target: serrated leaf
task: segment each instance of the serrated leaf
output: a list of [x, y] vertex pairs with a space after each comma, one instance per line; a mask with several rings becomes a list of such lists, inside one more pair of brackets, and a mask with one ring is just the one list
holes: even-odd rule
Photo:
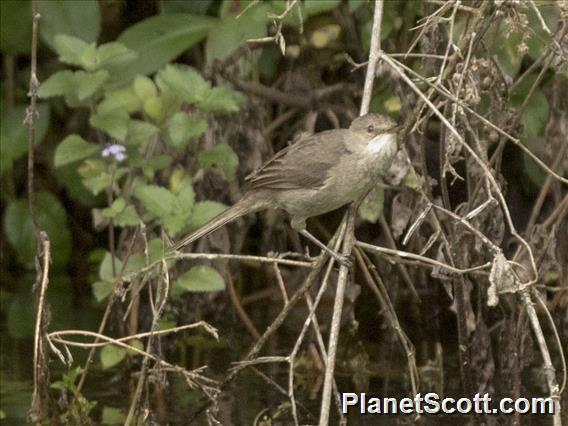
[[79, 38], [63, 34], [57, 34], [54, 38], [54, 45], [56, 53], [59, 55], [59, 60], [67, 64], [82, 67], [88, 69], [92, 69], [94, 62], [94, 55], [96, 51], [96, 45], [93, 43], [88, 43]]
[[239, 106], [243, 100], [243, 96], [238, 92], [224, 86], [218, 86], [207, 91], [202, 99], [196, 102], [198, 107], [203, 110], [212, 112], [227, 113], [239, 111]]
[[224, 174], [225, 178], [230, 181], [234, 179], [236, 175], [236, 171], [238, 164], [238, 157], [230, 146], [226, 144], [221, 144], [209, 150], [200, 152], [198, 155], [198, 163], [205, 169], [215, 171], [215, 172]]
[[128, 121], [127, 139], [123, 142], [127, 145], [141, 145], [145, 143], [153, 136], [159, 132], [158, 128], [152, 124], [144, 121], [132, 119]]
[[197, 266], [192, 268], [174, 281], [173, 286], [178, 292], [204, 292], [221, 291], [225, 289], [225, 282], [221, 275], [214, 269], [208, 266]]
[[135, 51], [127, 48], [124, 44], [116, 42], [112, 42], [101, 45], [97, 48], [95, 62], [96, 69], [103, 69], [115, 75], [120, 73], [122, 69], [128, 66], [135, 61], [138, 55]]
[[137, 74], [149, 74], [156, 71], [188, 49], [205, 38], [210, 27], [214, 23], [215, 19], [203, 16], [198, 16], [186, 14], [171, 14], [150, 17], [129, 27], [119, 36], [118, 41], [138, 53], [138, 59], [124, 71], [123, 80], [125, 81]]
[[184, 148], [189, 139], [201, 136], [207, 129], [207, 122], [203, 119], [193, 119], [183, 112], [177, 112], [170, 120], [168, 128], [168, 133], [174, 146], [178, 149]]
[[79, 102], [87, 99], [95, 93], [109, 77], [108, 72], [102, 70], [92, 73], [81, 71], [72, 72], [70, 71], [61, 71], [54, 74], [47, 79], [40, 87], [38, 94], [41, 98], [47, 98], [55, 96], [74, 96]]
[[202, 201], [195, 204], [192, 214], [190, 224], [190, 229], [196, 229], [202, 226], [208, 222], [213, 218], [227, 209], [228, 207], [223, 204], [217, 202], [211, 201]]
[[93, 144], [90, 144], [78, 135], [74, 134], [65, 138], [57, 147], [55, 151], [54, 162], [54, 167], [60, 167], [89, 157], [99, 151], [99, 147]]
[[134, 206], [129, 205], [125, 207], [126, 208], [114, 217], [114, 224], [121, 227], [130, 226], [136, 226], [140, 224], [140, 219], [138, 215]]
[[206, 96], [210, 88], [210, 83], [203, 78], [199, 72], [190, 66], [168, 64], [163, 70], [159, 71], [158, 76], [159, 80], [166, 85], [174, 93], [179, 97], [184, 100], [191, 103], [196, 103], [202, 101]]
[[41, 23], [39, 26], [39, 31], [43, 41], [53, 48], [55, 35], [60, 34], [63, 32], [68, 35], [78, 37], [87, 42], [96, 42], [99, 34], [100, 26], [100, 15], [99, 4], [97, 0], [52, 0], [38, 2], [38, 6], [41, 19]]
[[135, 190], [135, 195], [142, 203], [147, 211], [159, 218], [164, 218], [175, 209], [176, 203], [176, 196], [165, 188], [153, 185], [138, 185]]
[[125, 88], [119, 89], [112, 91], [107, 91], [103, 100], [97, 105], [97, 112], [103, 114], [118, 110], [124, 110], [130, 113], [136, 112], [142, 108], [142, 103], [130, 86]]
[[92, 126], [104, 131], [114, 138], [121, 142], [125, 140], [128, 130], [129, 114], [124, 110], [116, 110], [111, 113], [100, 113], [90, 116], [89, 122]]
[[108, 369], [119, 364], [126, 356], [126, 350], [125, 348], [113, 345], [107, 345], [102, 348], [100, 353], [100, 357], [101, 363], [103, 369]]

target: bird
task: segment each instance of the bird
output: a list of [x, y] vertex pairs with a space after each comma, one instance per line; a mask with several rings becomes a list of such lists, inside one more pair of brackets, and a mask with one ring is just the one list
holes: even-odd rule
[[368, 113], [353, 120], [348, 128], [328, 130], [316, 133], [279, 151], [259, 168], [245, 178], [248, 188], [241, 199], [231, 207], [218, 215], [183, 239], [172, 246], [177, 251], [242, 216], [267, 209], [282, 209], [291, 216], [291, 227], [334, 257], [342, 265], [351, 266], [351, 259], [330, 249], [306, 230], [306, 219], [326, 213], [357, 200], [366, 194], [388, 170], [398, 149], [397, 133], [400, 128], [391, 118], [377, 113]]

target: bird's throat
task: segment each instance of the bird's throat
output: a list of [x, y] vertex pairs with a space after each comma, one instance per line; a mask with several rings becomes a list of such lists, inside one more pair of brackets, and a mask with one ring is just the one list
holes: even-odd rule
[[375, 155], [379, 154], [387, 148], [390, 148], [385, 151], [390, 151], [391, 145], [396, 146], [396, 135], [391, 133], [386, 133], [374, 137], [368, 144], [365, 150], [367, 154], [371, 155]]

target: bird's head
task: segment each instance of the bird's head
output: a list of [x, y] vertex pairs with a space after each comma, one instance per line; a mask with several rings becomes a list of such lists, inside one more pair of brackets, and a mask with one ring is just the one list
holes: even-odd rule
[[388, 134], [396, 134], [400, 127], [389, 117], [376, 113], [369, 113], [355, 119], [351, 124], [349, 129], [359, 132], [365, 133], [372, 139], [379, 135]]

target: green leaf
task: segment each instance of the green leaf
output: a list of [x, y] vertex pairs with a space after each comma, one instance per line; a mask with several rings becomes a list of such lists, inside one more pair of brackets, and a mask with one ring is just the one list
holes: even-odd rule
[[183, 65], [174, 65], [170, 64], [158, 73], [158, 79], [180, 98], [191, 103], [196, 103], [205, 99], [210, 89], [210, 83], [204, 79], [198, 71], [191, 67]]
[[178, 149], [183, 149], [190, 138], [196, 138], [202, 135], [207, 129], [207, 122], [203, 119], [193, 119], [183, 112], [177, 112], [170, 120], [168, 128], [168, 133], [174, 146]]
[[150, 212], [154, 217], [163, 218], [175, 209], [176, 201], [176, 196], [165, 188], [153, 185], [138, 185], [135, 190], [135, 195], [142, 203], [148, 212]]
[[64, 33], [68, 35], [78, 37], [87, 42], [96, 42], [99, 34], [101, 20], [100, 15], [99, 4], [97, 0], [51, 0], [38, 2], [39, 12], [41, 16], [41, 21], [39, 27], [40, 36], [45, 43], [54, 49], [54, 38], [56, 34]]
[[100, 357], [101, 363], [103, 369], [108, 369], [113, 367], [119, 364], [126, 356], [126, 349], [115, 345], [107, 345], [102, 348], [100, 353]]
[[119, 197], [115, 200], [114, 200], [110, 207], [103, 209], [102, 214], [105, 217], [111, 219], [115, 217], [124, 210], [126, 206], [126, 202], [124, 198], [123, 197]]
[[186, 14], [172, 14], [151, 17], [129, 27], [120, 35], [117, 40], [138, 53], [138, 59], [128, 67], [123, 76], [125, 81], [137, 74], [149, 74], [156, 71], [188, 49], [205, 38], [210, 27], [215, 20], [211, 18]]
[[30, 1], [23, 1], [5, 0], [0, 2], [0, 49], [3, 53], [11, 55], [24, 54], [30, 52], [32, 29]]
[[136, 226], [140, 224], [140, 219], [138, 215], [134, 206], [133, 205], [129, 205], [114, 218], [114, 224], [121, 227], [132, 226]]
[[94, 176], [88, 177], [83, 179], [82, 182], [85, 187], [90, 190], [93, 195], [97, 195], [107, 188], [111, 187], [112, 181], [112, 175], [107, 172], [102, 172], [101, 174]]
[[55, 151], [54, 162], [54, 167], [60, 167], [89, 157], [99, 151], [99, 147], [93, 144], [90, 144], [78, 135], [74, 134], [65, 138], [57, 147]]
[[135, 92], [139, 99], [143, 101], [150, 98], [154, 98], [158, 96], [157, 88], [153, 81], [149, 78], [143, 75], [139, 75], [134, 78], [133, 85], [134, 92]]
[[144, 121], [132, 119], [128, 123], [127, 139], [124, 141], [126, 145], [141, 145], [145, 143], [153, 136], [159, 132], [158, 128], [150, 123]]
[[73, 96], [79, 101], [85, 100], [92, 96], [102, 85], [109, 77], [108, 72], [103, 70], [92, 73], [88, 73], [84, 71], [80, 71], [72, 72], [67, 70], [58, 72], [52, 75], [41, 85], [38, 93], [41, 98], [47, 98], [55, 96]]
[[[66, 211], [60, 202], [53, 194], [39, 191], [36, 195], [36, 212], [39, 228], [47, 232], [51, 242], [52, 249], [51, 253], [53, 265], [56, 269], [67, 264], [71, 253], [71, 234], [68, 227]], [[33, 268], [36, 249], [36, 244], [33, 226], [28, 206], [28, 201], [24, 199], [19, 199], [8, 204], [4, 214], [4, 233], [15, 251], [21, 264], [29, 268]]]
[[111, 282], [102, 281], [98, 281], [92, 284], [92, 292], [95, 299], [99, 303], [106, 299], [110, 295], [113, 290], [114, 284]]
[[243, 99], [243, 96], [239, 93], [225, 86], [218, 86], [208, 91], [203, 100], [197, 102], [198, 107], [203, 110], [212, 112], [227, 113], [239, 111], [239, 106]]
[[226, 144], [221, 144], [207, 151], [201, 151], [198, 155], [198, 163], [205, 169], [214, 171], [218, 173], [223, 173], [227, 180], [232, 181], [236, 176], [236, 171], [238, 164], [238, 157], [230, 146]]
[[[113, 274], [112, 261], [112, 256], [110, 252], [105, 252], [105, 255], [99, 267], [99, 277], [103, 282], [113, 283], [115, 275]], [[114, 260], [116, 273], [118, 274], [122, 268], [122, 261], [116, 257]]]
[[[549, 119], [550, 108], [546, 97], [540, 88], [537, 87], [533, 92], [522, 114], [522, 119], [524, 131], [524, 135], [528, 138], [534, 138], [543, 134]], [[531, 89], [537, 77], [535, 74], [528, 76], [522, 81], [511, 95], [511, 104], [515, 107], [519, 107], [523, 104]]]
[[242, 10], [234, 10], [232, 14], [226, 16], [219, 22], [210, 28], [205, 47], [206, 61], [210, 63], [217, 59], [223, 59], [229, 56], [233, 52], [245, 41], [251, 39], [264, 37], [267, 33], [266, 26], [269, 20], [267, 14], [269, 5], [262, 2], [249, 8], [244, 12], [245, 5], [242, 1], [240, 4]]
[[124, 424], [126, 417], [124, 413], [118, 408], [104, 406], [102, 411], [101, 422], [102, 425], [111, 425]]
[[63, 34], [57, 34], [54, 38], [54, 45], [56, 53], [59, 55], [59, 60], [67, 64], [82, 67], [89, 70], [92, 70], [95, 64], [96, 43], [88, 43], [79, 38]]
[[506, 73], [513, 78], [518, 74], [523, 56], [519, 52], [518, 47], [522, 39], [522, 34], [516, 31], [511, 33], [504, 31], [498, 31], [493, 46], [492, 51], [496, 56], [498, 62]]
[[97, 112], [103, 114], [118, 110], [126, 110], [129, 114], [138, 111], [142, 108], [142, 103], [134, 91], [132, 87], [127, 87], [121, 89], [106, 91], [104, 99], [97, 105]]
[[203, 201], [195, 204], [191, 218], [190, 225], [190, 229], [196, 229], [202, 226], [208, 222], [213, 218], [227, 209], [225, 205], [217, 202], [211, 201]]
[[104, 131], [114, 138], [121, 142], [125, 140], [128, 130], [128, 123], [130, 118], [128, 112], [124, 110], [115, 110], [111, 113], [100, 113], [90, 116], [89, 122], [92, 126]]
[[372, 223], [376, 223], [382, 213], [384, 205], [384, 189], [383, 185], [379, 184], [373, 188], [362, 202], [359, 208], [358, 213], [361, 218]]
[[137, 58], [138, 56], [137, 52], [127, 48], [124, 44], [116, 42], [111, 42], [99, 46], [96, 52], [95, 64], [97, 69], [103, 69], [108, 71], [112, 75], [114, 75], [115, 80], [121, 79], [120, 73], [127, 67], [131, 65]]
[[[28, 133], [27, 128], [23, 122], [26, 112], [27, 106], [23, 105], [18, 105], [10, 109], [1, 107], [0, 144], [0, 176], [12, 169], [13, 162], [28, 152]], [[50, 120], [50, 110], [48, 104], [38, 104], [38, 116], [36, 124], [35, 145], [41, 143], [44, 138], [48, 128]]]
[[163, 224], [171, 235], [176, 235], [184, 228], [192, 212], [194, 203], [195, 195], [192, 185], [186, 185], [177, 193], [174, 207], [169, 213], [163, 217]]
[[206, 292], [221, 291], [225, 289], [225, 283], [221, 275], [213, 268], [206, 266], [197, 266], [192, 268], [173, 282], [173, 291], [178, 293], [189, 292]]

